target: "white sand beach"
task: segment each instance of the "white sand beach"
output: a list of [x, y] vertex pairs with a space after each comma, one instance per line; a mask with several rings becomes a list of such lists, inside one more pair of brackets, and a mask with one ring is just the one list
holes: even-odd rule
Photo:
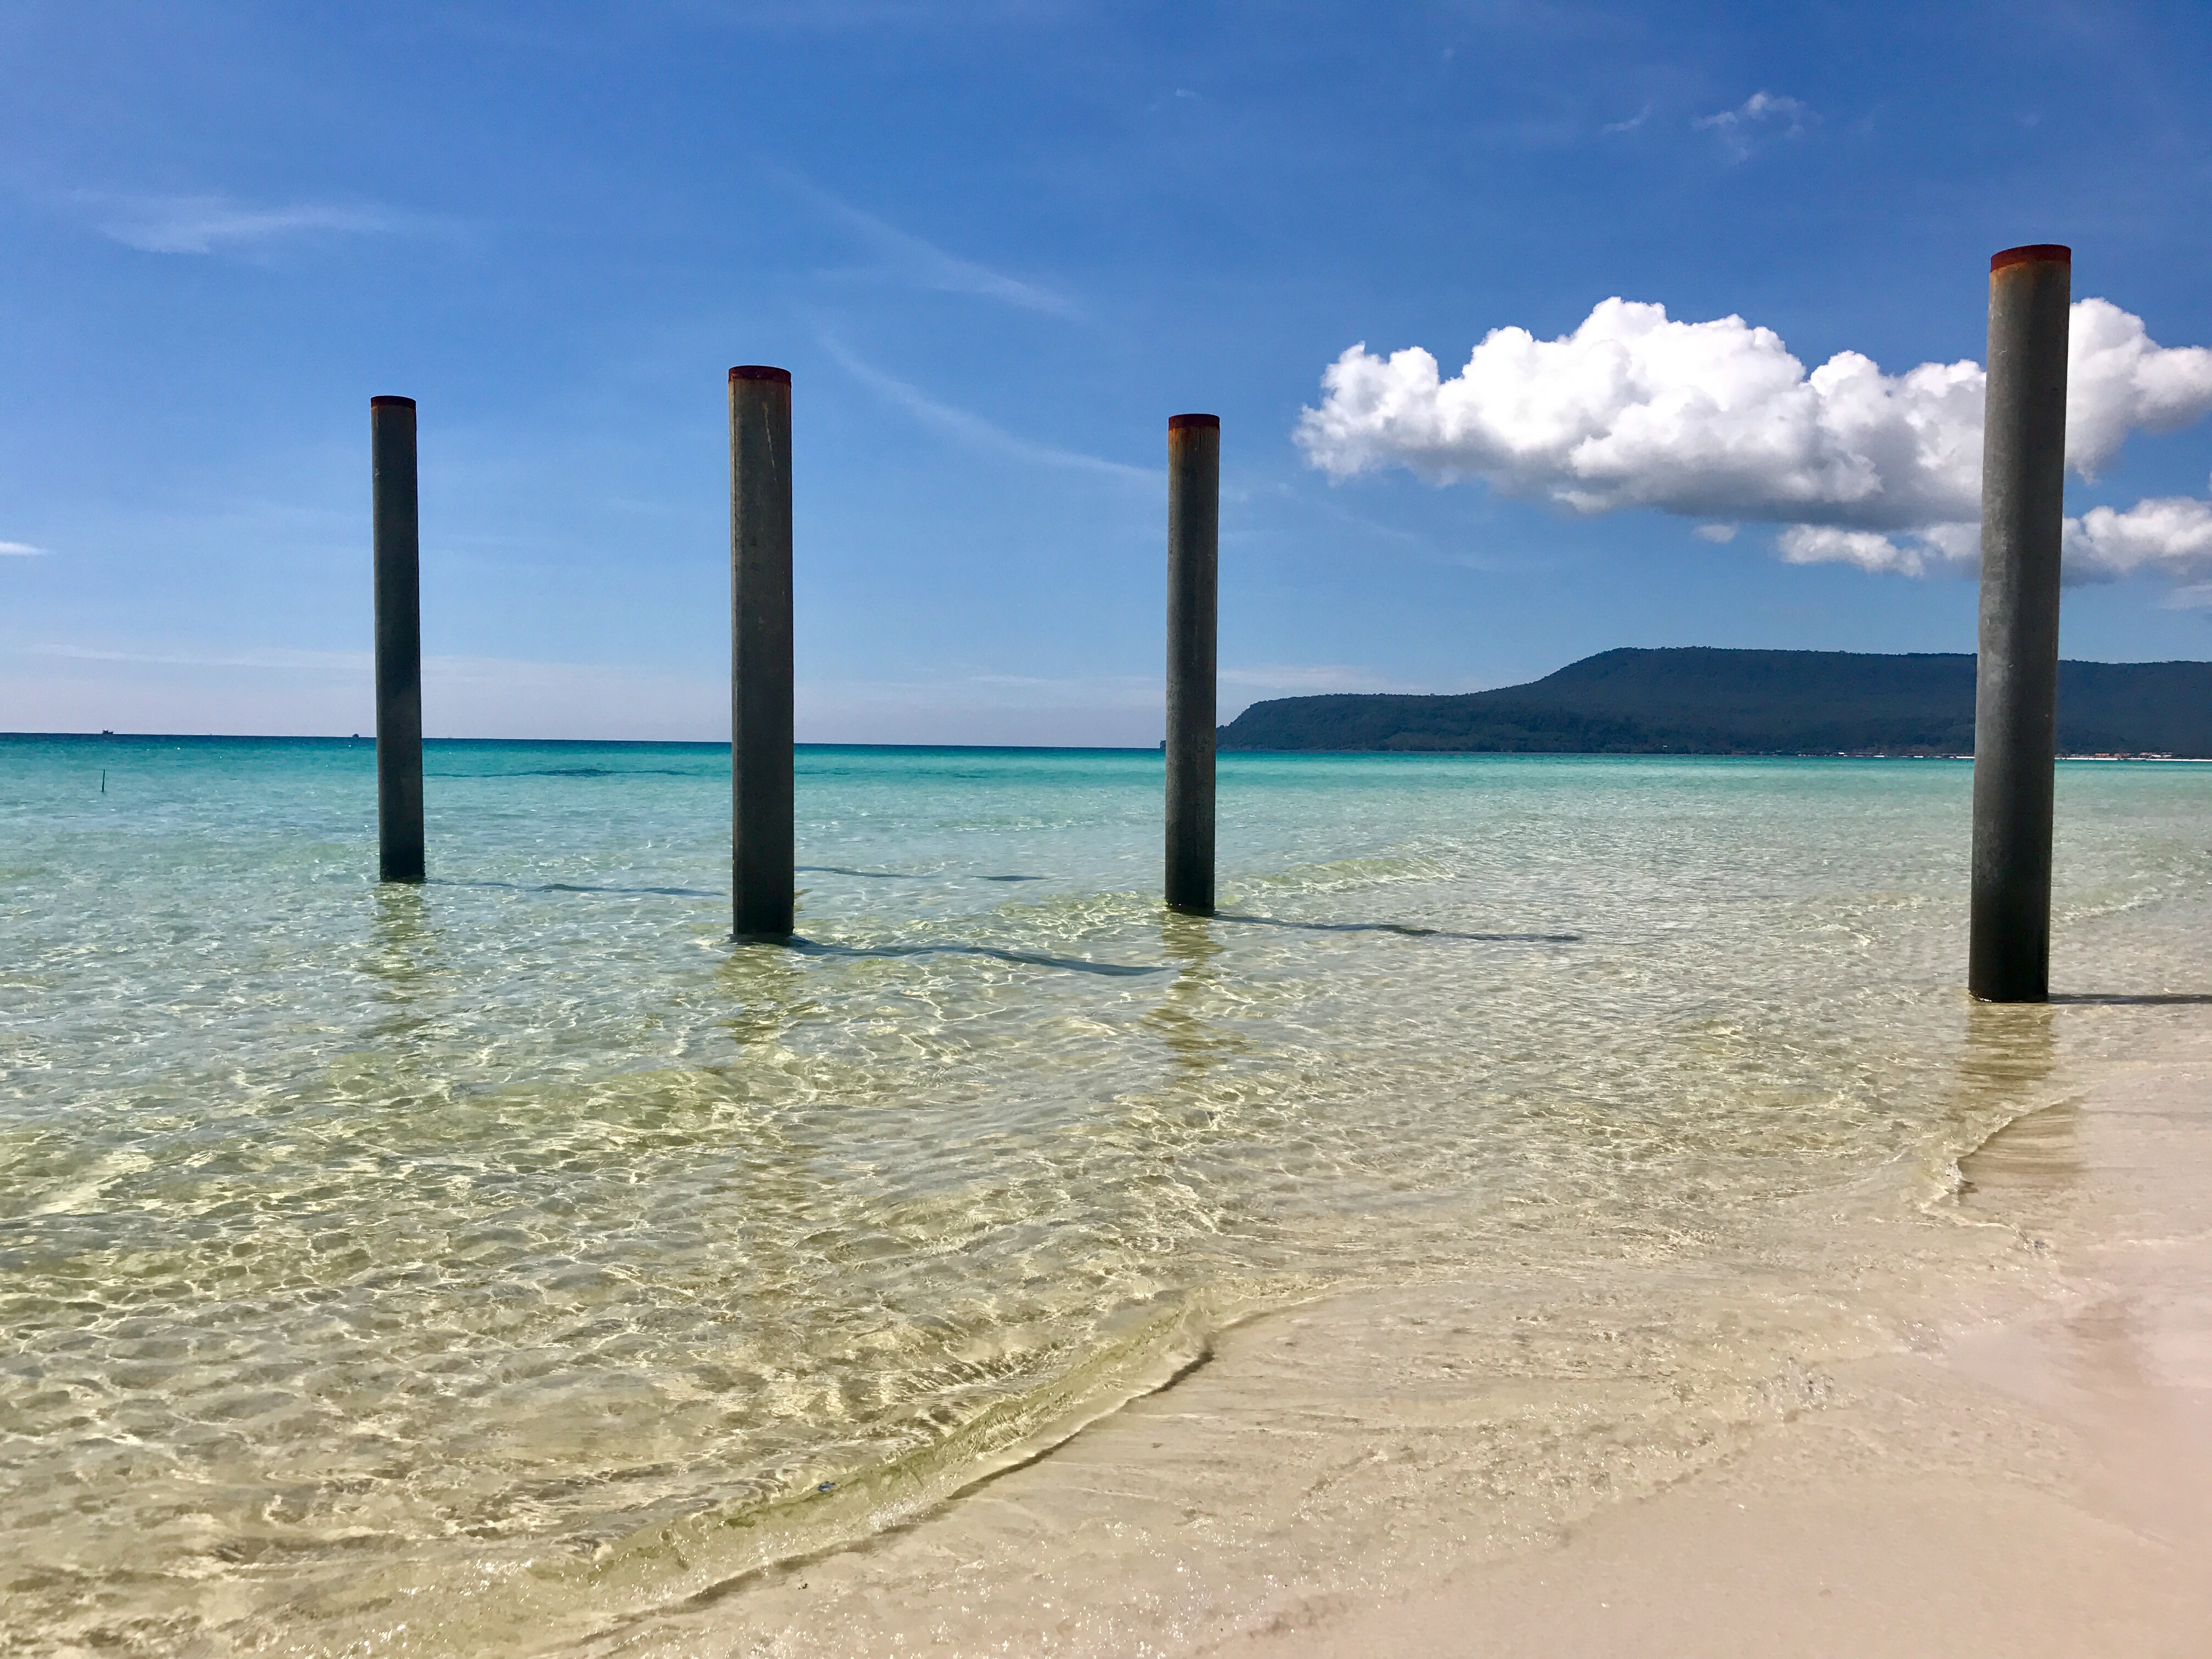
[[2002, 1219], [2054, 1261], [2047, 1294], [1999, 1313], [1962, 1307], [1952, 1322], [1930, 1324], [1916, 1351], [1840, 1368], [1826, 1401], [1660, 1496], [1594, 1516], [1552, 1546], [1467, 1570], [1402, 1599], [1317, 1606], [1216, 1650], [1316, 1659], [1386, 1652], [1408, 1656], [2186, 1656], [2212, 1651], [2212, 1071], [2198, 1062], [2144, 1066], [2079, 1102], [2022, 1119], [1966, 1163], [1966, 1207]]

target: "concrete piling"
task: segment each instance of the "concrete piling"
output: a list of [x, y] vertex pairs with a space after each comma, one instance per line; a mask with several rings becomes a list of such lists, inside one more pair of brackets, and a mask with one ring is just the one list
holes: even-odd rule
[[733, 866], [734, 933], [738, 939], [781, 939], [793, 931], [795, 897], [793, 811], [793, 669], [792, 568], [791, 375], [781, 368], [746, 364], [728, 371], [732, 481], [732, 631]]
[[1210, 915], [1215, 908], [1216, 762], [1219, 420], [1211, 414], [1182, 414], [1169, 421], [1167, 727], [1166, 732], [1165, 897], [1170, 910]]
[[1969, 989], [1974, 997], [1994, 1003], [2047, 1000], [2071, 250], [2063, 246], [2039, 245], [2007, 249], [1991, 258], [1975, 736]]
[[416, 417], [414, 398], [379, 395], [370, 399], [371, 418], [380, 881], [419, 883], [426, 878], [423, 811]]

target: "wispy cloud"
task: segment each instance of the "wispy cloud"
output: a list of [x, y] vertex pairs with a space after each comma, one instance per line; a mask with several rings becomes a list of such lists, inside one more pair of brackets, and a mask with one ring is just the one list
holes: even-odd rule
[[1635, 116], [1626, 119], [1603, 125], [1598, 129], [1601, 135], [1616, 135], [1636, 131], [1646, 124], [1653, 112], [1653, 106], [1647, 102]]
[[1162, 694], [1158, 679], [1144, 676], [1039, 676], [975, 671], [947, 682], [955, 687], [983, 687], [1006, 690], [1028, 702], [1038, 700], [1065, 704], [1097, 704], [1149, 706], [1158, 703]]
[[100, 234], [129, 246], [149, 252], [208, 254], [227, 248], [259, 246], [287, 238], [312, 235], [392, 234], [421, 228], [422, 222], [373, 204], [344, 204], [308, 201], [260, 206], [223, 194], [145, 196], [84, 191], [70, 198]]
[[1697, 130], [1712, 131], [1733, 160], [1744, 161], [1766, 141], [1799, 138], [1817, 117], [1808, 106], [1798, 100], [1759, 90], [1736, 108], [1696, 118], [1692, 125]]
[[366, 652], [339, 652], [276, 648], [213, 654], [195, 653], [91, 647], [66, 644], [51, 644], [30, 647], [34, 653], [74, 660], [171, 666], [247, 669], [286, 672], [313, 672], [364, 670], [374, 664], [373, 653]]
[[1073, 300], [1051, 289], [1011, 276], [958, 256], [846, 202], [800, 175], [781, 168], [771, 168], [771, 177], [806, 200], [825, 217], [840, 225], [878, 257], [877, 273], [927, 290], [973, 295], [1048, 314], [1072, 318], [1082, 314]]
[[45, 555], [48, 550], [24, 543], [11, 541], [0, 541], [0, 556], [36, 556]]
[[801, 742], [962, 743], [1149, 747], [1158, 743], [1164, 728], [1164, 689], [1158, 675], [1079, 674], [1053, 677], [961, 672], [949, 665], [938, 669], [921, 667], [901, 678], [877, 680], [801, 680], [794, 690]]
[[973, 449], [1042, 465], [1092, 472], [1126, 480], [1156, 483], [1161, 476], [1158, 471], [1036, 443], [1020, 436], [978, 415], [944, 404], [859, 358], [834, 338], [823, 334], [819, 340], [823, 349], [848, 374], [933, 429]]
[[1409, 690], [1408, 686], [1369, 669], [1345, 665], [1276, 665], [1220, 668], [1218, 677], [1222, 685], [1240, 690], [1304, 695], [1338, 692], [1368, 692]]
[[890, 27], [943, 30], [1058, 21], [1073, 11], [1067, 0], [662, 0], [669, 14], [694, 24], [762, 31], [829, 33]]
[[[0, 641], [0, 705], [21, 730], [361, 733], [374, 723], [373, 653], [156, 643], [102, 647], [64, 642], [13, 647]], [[728, 681], [722, 675], [615, 664], [432, 655], [423, 659], [426, 720], [432, 737], [727, 739]]]

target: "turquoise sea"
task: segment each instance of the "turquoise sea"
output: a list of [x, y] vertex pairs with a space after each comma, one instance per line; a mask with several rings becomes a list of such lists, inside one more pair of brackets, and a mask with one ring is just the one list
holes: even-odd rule
[[[1668, 1328], [1671, 1287], [1798, 1261], [1815, 1231], [1900, 1226], [1946, 1190], [1954, 1159], [2036, 1092], [1999, 1064], [2026, 1027], [1978, 1018], [1961, 993], [1969, 766], [1960, 762], [1227, 755], [1220, 768], [1223, 916], [1175, 918], [1159, 906], [1161, 759], [1148, 752], [807, 748], [799, 753], [799, 938], [788, 947], [730, 942], [727, 750], [712, 745], [433, 742], [427, 751], [430, 883], [375, 884], [373, 746], [343, 740], [3, 737], [0, 758], [0, 1651], [27, 1654], [580, 1652], [656, 1610], [907, 1521], [1196, 1362], [1218, 1332], [1256, 1313], [1422, 1283], [1552, 1271], [1598, 1289], [1630, 1263], [1645, 1316]], [[2098, 1000], [2212, 990], [2212, 767], [2062, 764], [2057, 958], [2058, 1073], [2118, 1063]], [[1540, 1401], [1483, 1450], [1501, 1481], [1547, 1456]], [[1713, 1409], [1686, 1338], [1668, 1362], [1683, 1413]], [[1507, 1364], [1507, 1335], [1472, 1331], [1469, 1365]]]

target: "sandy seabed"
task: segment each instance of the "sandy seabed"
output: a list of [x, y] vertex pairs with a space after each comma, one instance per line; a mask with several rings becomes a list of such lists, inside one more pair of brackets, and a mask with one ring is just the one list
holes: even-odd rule
[[[1200, 1368], [1062, 1443], [857, 1547], [786, 1565], [592, 1645], [605, 1655], [1110, 1654], [1328, 1659], [1341, 1656], [2192, 1656], [2212, 1652], [2212, 1033], [2193, 998], [2051, 1010], [2052, 1018], [2097, 1018], [2133, 1054], [2007, 1125], [1962, 1162], [1949, 1221], [1974, 1245], [1940, 1272], [1853, 1288], [1841, 1321], [1797, 1287], [1733, 1282], [1739, 1267], [1716, 1263], [1710, 1314], [1688, 1332], [1635, 1333], [1633, 1268], [1592, 1304], [1585, 1285], [1516, 1275], [1308, 1305], [1228, 1331]], [[1506, 1378], [1466, 1364], [1467, 1310], [1547, 1330], [1611, 1320], [1641, 1352], [1616, 1372]], [[1534, 1455], [1521, 1481], [1468, 1449], [1486, 1436]], [[1753, 1359], [1739, 1377], [1680, 1356], [1726, 1351], [1741, 1334]], [[1803, 1359], [1772, 1364], [1796, 1340]]]

